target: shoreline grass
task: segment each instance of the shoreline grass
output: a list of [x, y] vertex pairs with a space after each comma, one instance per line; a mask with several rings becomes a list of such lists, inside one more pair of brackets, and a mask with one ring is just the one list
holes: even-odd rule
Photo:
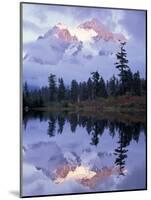
[[103, 99], [103, 98], [91, 101], [84, 101], [77, 103], [73, 103], [69, 102], [69, 103], [65, 102], [61, 102], [60, 104], [54, 102], [44, 107], [33, 108], [30, 110], [34, 111], [53, 112], [62, 112], [75, 113], [79, 113], [82, 115], [96, 116], [100, 118], [105, 118], [103, 117], [114, 119], [122, 119], [125, 121], [136, 121], [146, 122], [146, 97], [144, 96], [122, 96], [120, 97]]

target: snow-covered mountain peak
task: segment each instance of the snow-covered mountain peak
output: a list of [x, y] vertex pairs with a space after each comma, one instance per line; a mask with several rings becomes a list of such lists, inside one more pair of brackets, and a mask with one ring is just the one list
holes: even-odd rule
[[77, 37], [76, 36], [71, 34], [67, 26], [62, 23], [59, 22], [59, 23], [54, 26], [49, 30], [45, 33], [43, 38], [50, 38], [54, 37], [60, 40], [61, 41], [69, 43], [78, 41]]
[[102, 30], [106, 31], [106, 27], [98, 20], [94, 18], [92, 20], [88, 21], [85, 22], [79, 25], [80, 28], [88, 29], [92, 29], [96, 31], [97, 32], [99, 32], [102, 28]]
[[88, 21], [85, 22], [79, 25], [78, 28], [83, 29], [88, 31], [93, 30], [96, 34], [95, 36], [95, 33], [93, 38], [98, 40], [102, 39], [106, 41], [122, 42], [126, 42], [127, 41], [125, 37], [122, 33], [114, 33], [107, 28], [102, 22], [94, 18], [92, 20]]
[[56, 25], [59, 29], [67, 29], [67, 26], [64, 24], [60, 22]]
[[77, 27], [68, 27], [64, 24], [59, 22], [45, 33], [43, 36], [38, 37], [38, 39], [31, 44], [28, 45], [25, 50], [24, 61], [34, 62], [35, 63], [47, 65], [47, 64], [54, 65], [58, 64], [60, 62], [68, 62], [72, 63], [89, 61], [94, 58], [94, 63], [96, 59], [105, 59], [105, 57], [112, 59], [111, 56], [115, 54], [118, 43], [127, 41], [122, 33], [114, 33], [109, 30], [103, 23], [96, 19], [92, 19], [83, 23]]

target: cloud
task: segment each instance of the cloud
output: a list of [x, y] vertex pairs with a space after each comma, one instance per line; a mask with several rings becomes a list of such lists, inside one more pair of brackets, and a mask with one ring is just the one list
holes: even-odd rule
[[25, 45], [26, 52], [27, 52], [25, 56], [26, 60], [27, 61], [34, 62], [40, 64], [47, 65], [45, 64], [55, 65], [59, 62], [63, 55], [67, 46], [68, 45], [63, 42], [58, 40], [54, 37], [50, 37], [52, 38], [41, 39], [37, 39], [35, 42]]
[[29, 21], [24, 20], [23, 23], [23, 27], [25, 31], [27, 30], [31, 30], [38, 33], [41, 31], [41, 28], [34, 23]]
[[145, 41], [144, 40], [146, 35], [145, 30], [146, 32], [146, 28], [145, 26], [146, 22], [145, 17], [146, 19], [146, 12], [144, 11], [135, 11], [127, 10], [126, 12], [125, 10], [124, 18], [120, 20], [120, 23], [124, 25], [125, 29], [132, 35], [135, 40], [139, 40], [139, 42]]
[[131, 190], [138, 189], [145, 189], [146, 185], [146, 170], [144, 165], [144, 161], [143, 163], [138, 166], [137, 165], [134, 169], [136, 170], [134, 170], [129, 174], [127, 174], [127, 175], [123, 181], [121, 181], [123, 182], [117, 185], [117, 189], [133, 189]]
[[[39, 35], [43, 35], [55, 25], [59, 22], [66, 24], [69, 30], [74, 33], [76, 27], [82, 23], [93, 18], [96, 18], [106, 25], [109, 30], [113, 32], [119, 32], [124, 34], [128, 40], [126, 47], [128, 56], [129, 64], [133, 72], [139, 70], [142, 77], [146, 76], [145, 75], [146, 52], [145, 39], [146, 35], [145, 30], [145, 11], [140, 11], [124, 10], [81, 7], [73, 7], [49, 5], [27, 4], [23, 4], [23, 40], [25, 44], [23, 50], [25, 55], [28, 51], [28, 58], [24, 63], [24, 79], [28, 81], [31, 84], [41, 86], [47, 84], [48, 73], [54, 73], [58, 77], [63, 77], [66, 83], [70, 82], [72, 78], [76, 79], [78, 81], [85, 80], [89, 77], [91, 72], [97, 70], [99, 71], [105, 80], [109, 79], [114, 72], [116, 76], [117, 72], [114, 65], [116, 59], [115, 54], [118, 50], [116, 45], [103, 41], [92, 43], [88, 34], [84, 44], [78, 45], [70, 49], [59, 43], [54, 44], [56, 40], [46, 41], [43, 45], [40, 39], [37, 43], [37, 39]], [[78, 32], [79, 36], [83, 34], [83, 38], [86, 38], [82, 32]]]
[[[27, 20], [28, 19], [36, 24], [41, 26], [50, 27], [61, 21], [65, 21], [66, 25], [70, 27], [75, 27], [73, 26], [79, 25], [79, 21], [81, 23], [88, 20], [93, 19], [91, 18], [96, 18], [106, 24], [111, 30], [116, 29], [118, 30], [121, 25], [119, 25], [119, 20], [123, 19], [124, 11], [122, 10], [107, 9], [101, 8], [81, 7], [64, 6], [46, 5], [37, 5], [25, 4], [24, 7], [24, 13], [23, 18]], [[123, 30], [124, 32], [124, 28], [123, 26]], [[66, 13], [66, 15], [63, 14]]]
[[31, 21], [25, 20], [23, 20], [23, 42], [24, 44], [35, 41], [41, 34], [42, 36], [45, 31], [46, 33], [47, 28], [40, 27], [40, 26], [35, 23]]

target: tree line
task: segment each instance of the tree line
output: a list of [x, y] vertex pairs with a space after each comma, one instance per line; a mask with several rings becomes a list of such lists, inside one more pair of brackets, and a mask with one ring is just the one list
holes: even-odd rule
[[115, 64], [116, 70], [117, 68], [119, 72], [117, 78], [114, 74], [109, 80], [105, 81], [99, 72], [97, 71], [91, 73], [87, 81], [78, 82], [73, 79], [69, 85], [65, 85], [63, 78], [57, 79], [56, 75], [52, 74], [49, 74], [48, 79], [48, 86], [38, 89], [30, 90], [27, 82], [26, 81], [23, 87], [23, 106], [34, 107], [40, 107], [48, 105], [51, 102], [67, 102], [65, 103], [71, 102], [75, 103], [77, 102], [91, 100], [96, 100], [103, 97], [104, 98], [121, 96], [122, 95], [131, 95], [140, 96], [146, 94], [146, 80], [140, 77], [139, 70], [133, 73], [128, 65], [127, 55], [126, 51], [124, 47], [126, 43], [121, 43], [120, 50], [116, 55], [117, 60]]

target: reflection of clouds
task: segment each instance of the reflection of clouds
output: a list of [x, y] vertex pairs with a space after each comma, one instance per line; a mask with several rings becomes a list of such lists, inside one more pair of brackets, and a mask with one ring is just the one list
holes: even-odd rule
[[51, 179], [46, 176], [41, 170], [38, 170], [34, 167], [28, 164], [24, 164], [23, 171], [23, 181], [24, 179], [23, 186], [23, 196], [30, 196], [39, 195], [58, 194], [82, 192], [88, 192], [88, 189], [84, 187], [78, 183], [73, 180], [73, 179], [63, 183], [59, 185], [54, 183]]
[[42, 195], [55, 194], [59, 194], [75, 192], [84, 192], [89, 191], [77, 183], [73, 180], [71, 180], [60, 185], [55, 184], [55, 183], [45, 175], [41, 172], [43, 171], [38, 170], [34, 167], [30, 165], [26, 164], [24, 164], [23, 170], [24, 168], [23, 178], [24, 182], [23, 187], [23, 196], [27, 196]]
[[66, 161], [61, 151], [61, 150], [55, 142], [38, 142], [40, 143], [33, 144], [28, 147], [24, 156], [24, 162], [27, 163], [28, 163], [34, 166], [38, 169], [41, 169], [47, 176], [51, 177], [52, 175], [52, 171], [62, 164], [66, 164]]
[[138, 166], [137, 166], [129, 173], [127, 175], [123, 181], [122, 182], [122, 183], [117, 184], [117, 189], [124, 189], [122, 188], [127, 189], [145, 189], [146, 185], [146, 170], [144, 165], [144, 161], [143, 163]]
[[23, 168], [23, 175], [24, 183], [25, 185], [32, 184], [34, 181], [35, 183], [35, 180], [39, 179], [44, 180], [48, 180], [48, 178], [43, 174], [41, 170], [37, 170], [34, 166], [30, 165], [31, 164], [24, 163]]

